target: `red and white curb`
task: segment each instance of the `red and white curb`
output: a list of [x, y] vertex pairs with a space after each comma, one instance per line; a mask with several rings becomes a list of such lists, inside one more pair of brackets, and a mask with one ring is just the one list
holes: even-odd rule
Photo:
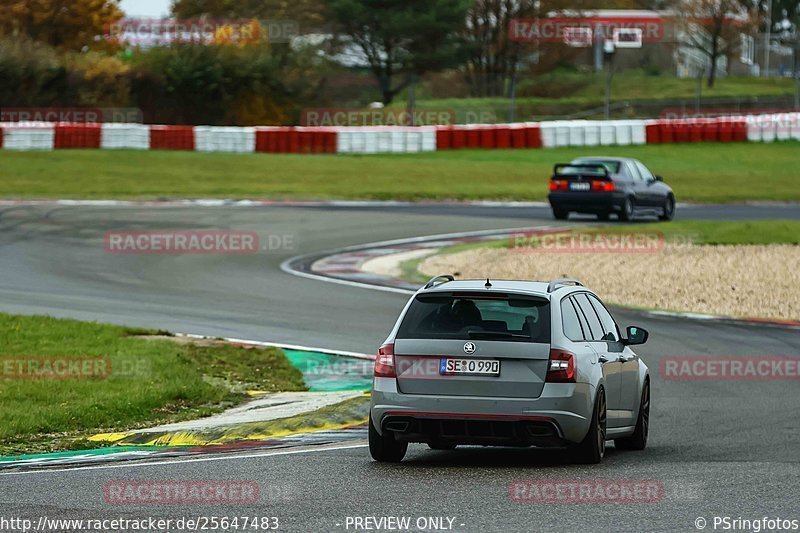
[[[552, 231], [560, 228], [550, 226], [533, 227], [456, 233], [379, 242], [346, 248], [325, 254], [301, 256], [289, 259], [280, 265], [283, 271], [296, 276], [357, 287], [411, 295], [420, 288], [419, 284], [392, 277], [364, 271], [362, 267], [369, 260], [383, 256], [419, 250], [430, 250], [462, 244], [509, 238], [516, 233], [534, 231]], [[742, 324], [800, 329], [800, 321], [772, 319], [753, 317], [740, 317], [684, 312], [678, 312], [655, 310], [642, 310], [629, 308], [653, 316]], [[310, 272], [297, 269], [299, 265], [307, 266], [310, 260]]]

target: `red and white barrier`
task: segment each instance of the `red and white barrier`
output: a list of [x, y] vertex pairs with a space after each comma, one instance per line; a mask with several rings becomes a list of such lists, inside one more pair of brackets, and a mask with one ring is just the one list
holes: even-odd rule
[[800, 113], [781, 113], [750, 116], [688, 119], [624, 120], [594, 121], [587, 120], [416, 127], [252, 127], [174, 126], [130, 124], [56, 124], [24, 125], [13, 123], [0, 123], [0, 147], [10, 150], [39, 150], [97, 148], [107, 149], [174, 150], [239, 153], [367, 154], [388, 153], [413, 153], [455, 149], [508, 149], [685, 143], [710, 142], [770, 142], [800, 139]]

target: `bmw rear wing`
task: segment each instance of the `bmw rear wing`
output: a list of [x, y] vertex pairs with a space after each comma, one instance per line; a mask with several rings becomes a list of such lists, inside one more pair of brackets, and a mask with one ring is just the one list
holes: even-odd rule
[[610, 174], [608, 168], [603, 164], [599, 163], [591, 164], [570, 164], [560, 163], [555, 165], [554, 166], [554, 171], [553, 178], [564, 176], [584, 176], [594, 178], [601, 178], [610, 179]]

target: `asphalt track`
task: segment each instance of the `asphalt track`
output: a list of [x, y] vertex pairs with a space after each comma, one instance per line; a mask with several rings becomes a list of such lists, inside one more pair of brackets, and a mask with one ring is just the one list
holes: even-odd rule
[[[244, 453], [100, 467], [0, 474], [0, 517], [127, 518], [198, 516], [280, 516], [283, 531], [347, 531], [347, 516], [450, 516], [455, 531], [696, 531], [695, 520], [703, 516], [713, 530], [713, 516], [754, 519], [779, 517], [800, 520], [800, 387], [797, 381], [668, 381], [658, 374], [659, 359], [668, 355], [755, 355], [800, 356], [800, 333], [793, 329], [656, 317], [633, 311], [614, 310], [620, 324], [638, 324], [651, 331], [651, 340], [637, 351], [650, 366], [653, 383], [652, 434], [645, 452], [618, 452], [611, 447], [601, 466], [574, 466], [559, 452], [470, 448], [438, 453], [415, 445], [402, 465], [379, 465], [370, 460], [363, 440], [330, 446]], [[338, 285], [291, 276], [278, 268], [286, 258], [375, 241], [459, 231], [553, 224], [546, 209], [454, 206], [297, 208], [289, 207], [64, 207], [42, 205], [6, 207], [0, 210], [0, 312], [47, 314], [200, 334], [300, 344], [371, 353], [386, 334], [407, 297], [401, 295]], [[119, 255], [104, 253], [103, 236], [107, 230], [233, 229], [293, 237], [294, 247], [251, 255]], [[263, 493], [258, 506], [110, 505], [103, 500], [103, 484], [118, 479], [165, 480], [218, 479], [258, 481]], [[507, 493], [513, 479], [653, 479], [663, 484], [665, 496], [655, 503], [514, 503]], [[734, 219], [799, 218], [797, 206], [711, 206], [681, 209], [679, 218]]]

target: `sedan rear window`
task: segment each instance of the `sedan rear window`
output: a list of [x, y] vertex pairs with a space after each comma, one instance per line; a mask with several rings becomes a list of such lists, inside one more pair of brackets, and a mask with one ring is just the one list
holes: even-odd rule
[[550, 343], [550, 309], [548, 299], [513, 295], [495, 294], [489, 296], [452, 293], [441, 294], [425, 294], [417, 296], [412, 303], [402, 322], [397, 335], [401, 339], [452, 339], [461, 340], [480, 339], [504, 341]]
[[571, 163], [582, 165], [595, 165], [595, 164], [604, 166], [610, 174], [618, 174], [620, 170], [620, 161], [604, 160], [576, 160]]

